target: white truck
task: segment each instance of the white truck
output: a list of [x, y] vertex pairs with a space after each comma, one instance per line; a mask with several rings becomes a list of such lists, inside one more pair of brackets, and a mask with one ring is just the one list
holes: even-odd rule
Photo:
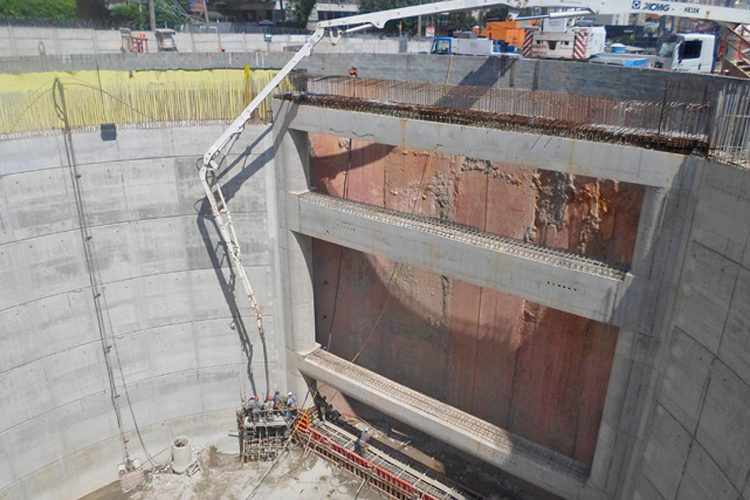
[[676, 72], [709, 73], [713, 70], [716, 52], [716, 36], [711, 34], [692, 34], [677, 34], [662, 43], [654, 62], [654, 67], [669, 69]]
[[595, 55], [605, 52], [606, 42], [606, 32], [604, 27], [590, 27], [568, 26], [573, 21], [563, 18], [561, 19], [544, 19], [541, 30], [532, 31], [527, 34], [531, 39], [531, 44], [524, 44], [522, 55], [527, 57], [557, 59], [587, 60]]

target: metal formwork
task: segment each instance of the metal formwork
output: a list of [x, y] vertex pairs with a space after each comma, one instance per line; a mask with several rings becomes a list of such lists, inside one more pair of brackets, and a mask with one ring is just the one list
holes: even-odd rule
[[300, 414], [294, 428], [293, 437], [297, 443], [361, 479], [366, 484], [393, 499], [404, 500], [420, 499], [427, 500], [449, 499], [462, 500], [467, 498], [463, 494], [416, 470], [375, 448], [370, 446], [359, 454], [354, 451], [356, 437], [344, 430], [328, 422], [316, 419], [313, 413], [309, 411]]

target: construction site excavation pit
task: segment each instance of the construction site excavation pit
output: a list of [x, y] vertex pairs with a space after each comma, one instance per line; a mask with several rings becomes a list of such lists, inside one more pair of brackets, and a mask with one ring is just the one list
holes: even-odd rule
[[746, 130], [747, 84], [735, 79], [525, 59], [412, 55], [311, 55], [208, 164], [203, 155], [289, 57], [193, 59], [182, 55], [18, 60], [0, 72], [0, 499], [339, 498], [660, 499], [745, 498], [750, 470], [750, 179]]

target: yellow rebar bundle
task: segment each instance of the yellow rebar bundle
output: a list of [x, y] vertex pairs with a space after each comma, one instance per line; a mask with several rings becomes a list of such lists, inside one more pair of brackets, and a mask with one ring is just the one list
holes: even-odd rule
[[[99, 71], [29, 73], [17, 75], [0, 73], [0, 134], [12, 134], [61, 128], [61, 123], [55, 112], [51, 91], [54, 78], [59, 78], [63, 84], [72, 128], [95, 127], [102, 123], [133, 124], [140, 125], [162, 122], [178, 122], [229, 121], [238, 115], [256, 94], [272, 79], [276, 72], [272, 70], [253, 70], [246, 66], [243, 70]], [[269, 122], [271, 116], [270, 99], [257, 110], [256, 119]], [[290, 89], [289, 81], [285, 81], [278, 90], [285, 91]]]

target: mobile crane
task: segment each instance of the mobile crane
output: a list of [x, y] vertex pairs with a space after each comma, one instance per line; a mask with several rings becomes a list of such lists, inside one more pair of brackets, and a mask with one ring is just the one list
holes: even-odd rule
[[199, 177], [221, 237], [227, 249], [231, 270], [241, 284], [255, 317], [257, 330], [261, 341], [265, 342], [262, 313], [251, 284], [242, 264], [239, 241], [233, 225], [230, 212], [216, 175], [222, 160], [223, 151], [236, 141], [256, 109], [313, 49], [328, 32], [334, 43], [344, 34], [372, 28], [383, 29], [388, 21], [459, 11], [483, 9], [499, 5], [506, 5], [513, 10], [535, 7], [580, 9], [594, 15], [620, 14], [625, 13], [638, 14], [642, 13], [707, 20], [734, 26], [750, 24], [750, 10], [689, 3], [642, 0], [450, 0], [351, 16], [319, 22], [314, 32], [306, 42], [278, 72], [272, 80], [265, 86], [204, 154], [199, 170]]

